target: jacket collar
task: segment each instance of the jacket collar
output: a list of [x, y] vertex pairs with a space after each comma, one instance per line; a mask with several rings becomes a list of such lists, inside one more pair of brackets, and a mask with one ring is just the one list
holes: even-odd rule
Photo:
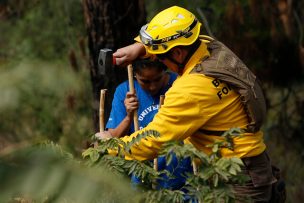
[[182, 75], [189, 74], [190, 72], [194, 67], [198, 62], [199, 64], [200, 59], [207, 56], [210, 56], [210, 54], [208, 50], [207, 51], [207, 46], [205, 42], [202, 41], [201, 45], [199, 47], [193, 55], [189, 60], [185, 66]]

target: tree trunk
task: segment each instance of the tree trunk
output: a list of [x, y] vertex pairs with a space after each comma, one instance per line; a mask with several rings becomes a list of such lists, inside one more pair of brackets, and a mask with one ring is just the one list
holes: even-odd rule
[[108, 119], [111, 107], [111, 103], [116, 86], [123, 81], [127, 79], [126, 68], [120, 68], [116, 67], [110, 70], [106, 70], [106, 75], [101, 75], [98, 71], [98, 63], [97, 65], [99, 50], [102, 48], [108, 48], [114, 50], [114, 51], [119, 48], [130, 44], [134, 42], [133, 38], [137, 36], [141, 26], [146, 23], [146, 13], [143, 0], [82, 0], [83, 4], [86, 29], [87, 29], [89, 53], [90, 58], [88, 64], [90, 71], [94, 99], [93, 106], [93, 113], [95, 130], [98, 131], [98, 114], [100, 89], [108, 89], [105, 104], [105, 120]]

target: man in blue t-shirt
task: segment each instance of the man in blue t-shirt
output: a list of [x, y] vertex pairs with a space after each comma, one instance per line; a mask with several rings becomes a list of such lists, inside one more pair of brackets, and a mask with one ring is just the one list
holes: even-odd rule
[[[166, 72], [166, 66], [158, 61], [154, 61], [147, 59], [141, 59], [136, 61], [132, 64], [136, 79], [134, 83], [135, 94], [130, 93], [128, 81], [126, 81], [119, 85], [116, 89], [112, 103], [112, 109], [106, 127], [113, 137], [120, 137], [134, 132], [133, 116], [134, 110], [138, 110], [138, 120], [140, 129], [148, 125], [153, 119], [159, 108], [160, 95], [165, 95], [166, 92], [172, 85], [178, 74]], [[170, 165], [166, 166], [166, 161], [164, 157], [158, 157], [158, 170], [168, 170], [175, 178], [169, 178], [163, 174], [161, 178], [158, 182], [158, 188], [178, 189], [185, 184], [185, 174], [192, 171], [191, 163], [190, 159], [184, 159], [179, 162], [175, 155]], [[141, 182], [137, 178], [133, 176], [132, 179], [133, 182]]]

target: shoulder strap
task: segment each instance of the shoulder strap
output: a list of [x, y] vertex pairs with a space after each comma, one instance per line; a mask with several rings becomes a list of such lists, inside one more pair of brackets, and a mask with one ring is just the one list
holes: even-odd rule
[[261, 86], [256, 77], [240, 59], [228, 48], [223, 44], [217, 40], [207, 39], [211, 42], [206, 43], [209, 51], [210, 51], [210, 57], [201, 59], [201, 60], [193, 69], [189, 74], [200, 73], [215, 78], [232, 85], [237, 92], [241, 95], [241, 101], [244, 105], [244, 108], [248, 117], [248, 121], [247, 132], [257, 132], [260, 128], [266, 116], [266, 106], [264, 97]]

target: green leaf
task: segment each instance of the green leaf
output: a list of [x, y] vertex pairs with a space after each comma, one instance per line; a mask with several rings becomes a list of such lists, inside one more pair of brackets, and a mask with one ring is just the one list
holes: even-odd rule
[[170, 154], [167, 154], [166, 159], [166, 164], [167, 166], [170, 165], [173, 159], [173, 157], [172, 153], [168, 153]]
[[96, 162], [99, 158], [100, 156], [98, 150], [94, 148], [89, 148], [83, 152], [82, 155], [84, 158], [88, 156], [89, 156], [91, 161], [94, 162]]
[[216, 187], [218, 186], [219, 177], [218, 174], [215, 174], [213, 177], [213, 186]]
[[236, 175], [237, 173], [236, 169], [232, 166], [229, 168], [229, 173], [233, 175]]
[[219, 146], [217, 144], [213, 146], [212, 151], [214, 153], [218, 152], [219, 148]]
[[237, 157], [234, 157], [230, 158], [231, 161], [238, 164], [242, 166], [244, 166], [244, 164], [242, 160], [239, 158]]

